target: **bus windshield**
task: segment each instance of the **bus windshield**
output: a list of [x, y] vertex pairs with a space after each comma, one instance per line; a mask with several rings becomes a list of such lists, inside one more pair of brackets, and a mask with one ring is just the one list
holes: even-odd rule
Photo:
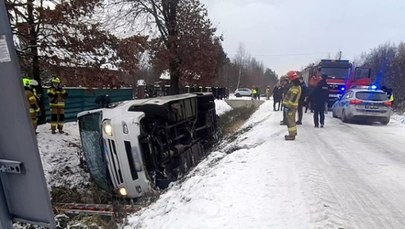
[[79, 118], [79, 126], [81, 139], [84, 155], [86, 159], [86, 163], [89, 170], [93, 177], [95, 182], [106, 190], [113, 190], [112, 183], [109, 176], [108, 171], [105, 160], [106, 160], [102, 146], [101, 141], [102, 143], [101, 122], [102, 116], [101, 112], [96, 112], [85, 115]]
[[339, 79], [344, 79], [348, 78], [349, 74], [349, 69], [347, 68], [322, 68], [321, 70], [321, 74], [325, 74], [328, 75], [328, 78]]

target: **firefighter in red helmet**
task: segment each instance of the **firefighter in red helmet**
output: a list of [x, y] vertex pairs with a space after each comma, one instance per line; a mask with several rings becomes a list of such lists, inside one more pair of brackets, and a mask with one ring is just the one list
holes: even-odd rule
[[285, 135], [285, 140], [295, 140], [295, 136], [297, 135], [296, 118], [296, 114], [301, 94], [301, 90], [300, 83], [297, 72], [295, 71], [289, 71], [287, 74], [288, 79], [292, 82], [292, 86], [289, 89], [283, 101], [284, 111], [287, 116], [288, 135]]

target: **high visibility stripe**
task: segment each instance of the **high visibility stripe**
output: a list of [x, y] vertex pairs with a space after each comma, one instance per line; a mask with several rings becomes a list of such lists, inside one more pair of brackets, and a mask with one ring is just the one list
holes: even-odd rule
[[66, 105], [63, 103], [56, 103], [58, 104], [51, 103], [50, 106], [52, 108], [58, 107], [59, 108], [63, 107]]
[[283, 102], [283, 105], [289, 108], [294, 108], [295, 110], [298, 106], [299, 99], [301, 94], [301, 90], [300, 86], [292, 86], [288, 91], [286, 96]]

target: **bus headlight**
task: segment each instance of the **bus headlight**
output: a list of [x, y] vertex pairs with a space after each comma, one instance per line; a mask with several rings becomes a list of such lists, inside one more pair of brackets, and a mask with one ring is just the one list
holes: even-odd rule
[[112, 129], [111, 120], [107, 120], [109, 119], [103, 121], [103, 129], [104, 133], [108, 135], [108, 136], [112, 136], [113, 134]]
[[123, 187], [122, 186], [119, 190], [119, 194], [123, 196], [127, 196], [127, 190]]

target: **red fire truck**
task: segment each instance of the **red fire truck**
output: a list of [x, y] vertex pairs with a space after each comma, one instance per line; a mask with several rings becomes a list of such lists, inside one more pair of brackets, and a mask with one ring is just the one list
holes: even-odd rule
[[329, 87], [329, 98], [328, 107], [331, 107], [336, 100], [344, 93], [346, 89], [358, 86], [367, 86], [371, 85], [371, 69], [366, 67], [357, 67], [352, 70], [352, 64], [347, 60], [336, 60], [322, 59], [318, 65], [313, 64], [304, 69], [302, 73], [305, 82], [309, 89], [309, 94], [317, 84], [321, 78], [321, 75], [324, 74], [328, 75], [327, 83]]
[[[347, 60], [340, 60], [322, 59], [317, 65], [313, 64], [303, 70], [302, 75], [306, 84], [309, 89], [309, 93], [311, 93], [313, 89], [317, 84], [321, 78], [321, 75], [324, 74], [328, 75], [327, 82], [329, 89], [329, 98], [328, 107], [331, 107], [336, 100], [344, 93], [345, 89], [354, 85], [359, 85], [360, 82], [362, 86], [363, 85], [360, 78], [364, 78], [364, 76], [367, 72], [360, 68], [356, 68], [356, 71], [352, 71], [352, 64]], [[368, 71], [368, 80], [370, 74]]]
[[347, 89], [358, 86], [367, 86], [371, 85], [371, 69], [366, 67], [356, 67], [352, 72], [349, 79], [346, 80], [345, 87]]

